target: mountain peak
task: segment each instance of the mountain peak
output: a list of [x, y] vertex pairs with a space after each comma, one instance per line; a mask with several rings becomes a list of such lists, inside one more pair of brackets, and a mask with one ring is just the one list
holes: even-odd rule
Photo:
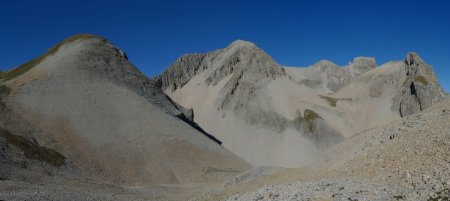
[[94, 35], [93, 34], [81, 33], [82, 34], [77, 34], [69, 37], [56, 44], [56, 45], [49, 49], [46, 54], [53, 54], [57, 52], [60, 48], [62, 46], [66, 44], [72, 43], [77, 41], [82, 42], [80, 41], [85, 41], [93, 39], [97, 39], [99, 40], [106, 41], [106, 39], [100, 36]]
[[[7, 81], [15, 78], [21, 75], [42, 62], [59, 51], [61, 47], [67, 44], [77, 41], [92, 39], [96, 38], [97, 39], [101, 39], [102, 41], [106, 41], [106, 39], [102, 38], [102, 37], [90, 34], [77, 34], [72, 36], [65, 39], [49, 49], [48, 50], [48, 51], [40, 56], [33, 59], [28, 62], [8, 71], [0, 73], [0, 80], [5, 81]], [[125, 55], [124, 52], [123, 55]]]
[[410, 66], [415, 64], [416, 66], [421, 65], [426, 63], [421, 59], [421, 58], [417, 52], [408, 52], [406, 56], [405, 64], [410, 65]]
[[358, 76], [367, 72], [375, 68], [376, 68], [376, 62], [375, 58], [371, 57], [364, 57], [358, 56], [360, 57], [355, 57], [349, 64], [347, 69], [348, 69], [352, 77], [358, 77]]
[[317, 62], [312, 65], [312, 67], [324, 68], [329, 67], [338, 67], [338, 65], [331, 61], [327, 60], [321, 60]]
[[352, 61], [353, 63], [365, 61], [370, 62], [374, 62], [377, 60], [373, 57], [359, 56], [357, 57], [355, 57]]
[[242, 40], [236, 40], [227, 47], [223, 49], [202, 54], [193, 54], [185, 55], [178, 59], [172, 64], [159, 76], [155, 78], [159, 86], [164, 90], [169, 88], [173, 91], [184, 86], [191, 78], [207, 69], [210, 71], [205, 82], [208, 84], [216, 85], [218, 83], [224, 78], [232, 74], [237, 74], [235, 75], [242, 79], [242, 73], [252, 77], [265, 78], [269, 78], [273, 79], [275, 76], [284, 75], [284, 69], [278, 64], [266, 53], [261, 49], [257, 47], [254, 43]]
[[253, 43], [252, 42], [238, 39], [238, 40], [233, 41], [228, 47], [229, 48], [243, 48], [248, 47], [253, 48], [257, 46]]

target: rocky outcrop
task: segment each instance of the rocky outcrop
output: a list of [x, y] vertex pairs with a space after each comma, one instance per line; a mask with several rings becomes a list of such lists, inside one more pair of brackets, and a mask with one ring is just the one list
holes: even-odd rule
[[216, 84], [224, 78], [234, 72], [241, 72], [245, 77], [257, 79], [264, 78], [274, 79], [274, 78], [285, 74], [284, 69], [278, 64], [267, 54], [262, 50], [258, 48], [255, 44], [245, 41], [237, 40], [221, 52], [212, 62], [213, 70], [206, 80], [207, 84]]
[[276, 77], [284, 74], [284, 69], [279, 65], [273, 61], [273, 59], [262, 50], [252, 43], [245, 41], [237, 40], [224, 49], [219, 50], [203, 54], [187, 54], [178, 59], [172, 64], [160, 75], [154, 78], [158, 86], [164, 90], [170, 89], [172, 92], [184, 86], [191, 78], [208, 69], [210, 70], [207, 75], [206, 84], [211, 85], [215, 85], [224, 78], [236, 72], [236, 74], [244, 73], [248, 76], [259, 78], [269, 78], [273, 79]]
[[206, 69], [208, 66], [203, 63], [205, 57], [213, 54], [188, 54], [183, 56], [178, 59], [165, 70], [162, 74], [155, 78], [158, 86], [164, 90], [168, 88], [172, 91], [174, 91], [179, 88], [183, 87], [190, 79], [198, 73]]
[[367, 57], [357, 57], [353, 59], [353, 61], [346, 67], [345, 67], [353, 78], [357, 77], [360, 75], [370, 71], [371, 70], [375, 68], [376, 68], [376, 63], [375, 58]]
[[347, 72], [344, 68], [340, 67], [334, 63], [326, 60], [321, 60], [313, 65], [308, 69], [307, 78], [300, 81], [300, 84], [306, 85], [308, 87], [314, 89], [327, 89], [333, 92], [335, 92], [345, 86], [350, 82], [352, 77], [349, 72]]
[[193, 77], [207, 70], [206, 75], [205, 84], [210, 85], [216, 85], [226, 77], [231, 76], [225, 86], [222, 90], [220, 99], [219, 97], [217, 103], [219, 111], [225, 107], [237, 109], [244, 106], [244, 102], [234, 99], [237, 97], [246, 97], [250, 101], [254, 91], [258, 90], [264, 81], [272, 80], [278, 77], [286, 75], [283, 67], [276, 63], [269, 55], [259, 48], [253, 43], [241, 40], [236, 40], [227, 47], [227, 48], [203, 54], [190, 54], [180, 57], [176, 62], [172, 64], [160, 75], [154, 78], [158, 87], [164, 90], [174, 91], [182, 87]]
[[[250, 101], [253, 101], [256, 96], [257, 95], [253, 93], [263, 86], [268, 81], [273, 80], [278, 77], [285, 76], [285, 70], [278, 64], [267, 54], [262, 50], [258, 48], [252, 43], [239, 40], [234, 42], [228, 47], [226, 49], [224, 53], [220, 55], [222, 58], [218, 60], [214, 69], [214, 70], [206, 80], [207, 83], [215, 85], [228, 75], [232, 76], [225, 85], [221, 92], [221, 97], [218, 98], [217, 104], [220, 110], [226, 107], [236, 110], [247, 107]], [[244, 99], [240, 97], [248, 97]]]
[[375, 68], [376, 68], [376, 63], [374, 58], [366, 57], [355, 57], [351, 63], [347, 66], [343, 67], [339, 66], [332, 62], [326, 60], [322, 60], [314, 64], [305, 71], [306, 77], [300, 81], [300, 83], [313, 89], [326, 89], [332, 92], [335, 92], [349, 84], [351, 80]]
[[405, 61], [405, 70], [404, 70], [406, 78], [402, 87], [394, 99], [393, 109], [397, 108], [399, 112], [402, 117], [410, 115], [416, 112], [421, 111], [429, 107], [434, 103], [439, 101], [445, 98], [445, 94], [443, 90], [438, 83], [432, 67], [428, 65], [422, 60], [418, 54], [414, 52], [409, 52]]

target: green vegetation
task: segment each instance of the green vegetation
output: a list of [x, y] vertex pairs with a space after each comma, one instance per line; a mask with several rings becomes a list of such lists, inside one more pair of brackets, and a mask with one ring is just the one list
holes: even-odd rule
[[314, 121], [318, 119], [322, 119], [317, 113], [312, 110], [308, 109], [305, 109], [303, 116], [302, 118], [300, 111], [299, 113], [298, 111], [298, 116], [297, 118], [300, 124], [301, 124], [305, 127], [303, 128], [307, 128], [307, 131], [312, 132], [316, 131], [315, 130], [315, 126]]
[[73, 36], [66, 39], [61, 42], [48, 50], [46, 53], [28, 62], [16, 68], [6, 72], [0, 72], [0, 79], [2, 79], [5, 81], [10, 80], [28, 71], [40, 63], [47, 58], [47, 57], [52, 55], [57, 52], [62, 45], [68, 43], [81, 39], [86, 39], [95, 37], [94, 35], [86, 34], [79, 34], [74, 36]]
[[41, 146], [38, 145], [29, 141], [25, 138], [21, 136], [11, 134], [9, 131], [4, 130], [0, 128], [0, 137], [4, 137], [9, 145], [10, 144], [11, 144], [23, 151], [24, 155], [28, 158], [33, 159], [44, 161], [54, 166], [58, 167], [64, 164], [65, 160], [65, 157], [57, 152], [51, 149]]
[[416, 76], [415, 79], [416, 82], [420, 82], [421, 84], [426, 85], [429, 83], [427, 79], [423, 76]]
[[399, 200], [405, 200], [405, 197], [402, 195], [396, 195], [398, 196], [394, 196], [393, 195], [394, 199]]
[[437, 195], [437, 196], [433, 198], [434, 197], [431, 197], [427, 200], [430, 201], [450, 201], [449, 192], [450, 194], [450, 189], [445, 189], [441, 191], [436, 193]]
[[308, 109], [305, 109], [304, 114], [304, 120], [309, 121], [313, 121], [317, 119], [322, 119], [317, 113], [312, 110]]
[[333, 107], [336, 107], [338, 99], [326, 96], [324, 96], [320, 95], [319, 97], [326, 100], [327, 102], [328, 100], [329, 105]]

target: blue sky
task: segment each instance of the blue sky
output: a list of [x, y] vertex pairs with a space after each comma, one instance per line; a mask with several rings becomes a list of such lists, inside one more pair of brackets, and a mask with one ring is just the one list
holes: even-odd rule
[[371, 56], [376, 58], [379, 65], [390, 60], [403, 60], [408, 51], [417, 51], [425, 61], [433, 66], [441, 83], [447, 92], [450, 91], [450, 3], [446, 1], [374, 1], [312, 1], [193, 1], [82, 1], [17, 1], [1, 1], [0, 6], [0, 70], [9, 69], [40, 55], [53, 45], [67, 37], [79, 33], [91, 33], [103, 36], [128, 53], [131, 62], [147, 75], [151, 77], [158, 74], [178, 57], [186, 53], [204, 52], [225, 47], [234, 40], [241, 39], [252, 41], [271, 55], [278, 63], [288, 66], [308, 66], [322, 59], [328, 59], [340, 65], [344, 65], [357, 56]]

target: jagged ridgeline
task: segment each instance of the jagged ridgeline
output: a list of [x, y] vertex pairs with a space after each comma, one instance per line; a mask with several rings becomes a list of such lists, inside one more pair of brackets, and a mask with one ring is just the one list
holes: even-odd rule
[[404, 61], [389, 62], [378, 67], [374, 58], [366, 57], [357, 57], [346, 66], [339, 66], [329, 61], [323, 60], [308, 67], [285, 67], [277, 63], [265, 52], [252, 43], [239, 40], [232, 43], [226, 48], [202, 54], [188, 54], [181, 57], [172, 64], [160, 75], [154, 78], [158, 85], [172, 100], [186, 108], [191, 108], [195, 116], [193, 120], [201, 127], [221, 141], [225, 147], [255, 165], [276, 165], [296, 167], [310, 163], [326, 149], [357, 133], [395, 120], [422, 110], [443, 99], [445, 95], [438, 83], [431, 67], [425, 64], [416, 53], [409, 53]]

